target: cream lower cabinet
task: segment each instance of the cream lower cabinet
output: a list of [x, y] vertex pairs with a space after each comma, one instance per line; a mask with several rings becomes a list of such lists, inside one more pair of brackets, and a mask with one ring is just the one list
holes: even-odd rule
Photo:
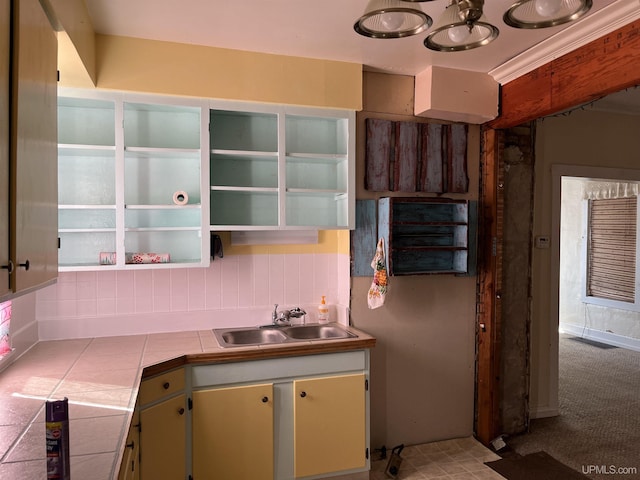
[[140, 450], [139, 411], [137, 408], [134, 412], [127, 436], [125, 441], [125, 445], [118, 475], [118, 480], [140, 480], [140, 466], [139, 462]]
[[366, 463], [365, 453], [366, 447], [365, 374], [357, 374], [297, 380], [293, 381], [294, 403], [294, 469], [296, 478], [347, 470], [364, 468]]
[[194, 410], [192, 418], [193, 440], [193, 479], [237, 479], [272, 480], [274, 469], [274, 419], [273, 384], [260, 384], [255, 385], [197, 391], [193, 393]]
[[188, 403], [185, 388], [185, 378], [183, 369], [178, 369], [144, 380], [141, 385], [138, 400], [140, 405], [139, 412], [139, 427], [140, 451], [139, 462], [140, 480], [185, 480], [187, 473], [187, 445]]
[[369, 354], [366, 350], [201, 366], [193, 366], [192, 453], [193, 479], [278, 480], [322, 478], [369, 470], [368, 372]]
[[186, 441], [186, 423], [185, 419], [186, 405], [186, 396], [182, 394], [140, 411], [140, 464], [141, 480], [184, 480], [186, 470], [185, 455]]

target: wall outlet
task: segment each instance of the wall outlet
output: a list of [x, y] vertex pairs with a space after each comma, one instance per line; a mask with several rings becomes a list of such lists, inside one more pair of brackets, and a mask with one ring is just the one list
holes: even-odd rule
[[550, 244], [550, 238], [547, 236], [536, 236], [535, 239], [535, 248], [544, 249], [545, 249], [549, 248]]

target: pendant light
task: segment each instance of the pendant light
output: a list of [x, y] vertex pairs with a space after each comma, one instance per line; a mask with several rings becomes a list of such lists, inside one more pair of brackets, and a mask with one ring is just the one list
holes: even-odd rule
[[434, 28], [424, 41], [424, 45], [431, 50], [446, 52], [464, 51], [486, 45], [495, 39], [499, 33], [499, 29], [486, 21], [482, 9], [484, 0], [453, 0], [444, 13], [438, 20]]
[[562, 24], [578, 19], [587, 13], [592, 8], [592, 0], [521, 0], [510, 7], [503, 17], [504, 22], [508, 25], [516, 28], [529, 29], [544, 28]]
[[354, 30], [361, 35], [372, 38], [401, 38], [421, 33], [432, 25], [433, 21], [420, 7], [411, 5], [419, 0], [408, 1], [396, 0], [370, 0], [363, 15], [354, 23]]

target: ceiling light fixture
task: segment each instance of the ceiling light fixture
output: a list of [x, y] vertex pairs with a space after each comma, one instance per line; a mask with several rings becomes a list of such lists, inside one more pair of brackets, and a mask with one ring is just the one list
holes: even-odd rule
[[592, 0], [521, 0], [510, 7], [503, 17], [504, 22], [508, 25], [516, 28], [529, 29], [544, 28], [562, 24], [578, 19], [588, 12], [592, 6]]
[[484, 0], [453, 0], [436, 23], [434, 30], [428, 35], [424, 42], [425, 46], [432, 50], [444, 52], [464, 51], [486, 45], [495, 39], [499, 33], [499, 29], [486, 21], [482, 11]]
[[370, 0], [363, 15], [358, 19], [354, 26], [354, 30], [361, 35], [372, 38], [402, 38], [423, 32], [432, 25], [433, 20], [418, 7], [409, 4], [423, 0], [413, 0], [409, 1], [395, 0]]
[[[499, 31], [497, 27], [487, 22], [483, 13], [484, 0], [449, 0], [449, 4], [431, 32], [424, 41], [424, 45], [431, 50], [443, 52], [465, 51], [486, 45], [498, 37]], [[373, 38], [400, 38], [418, 34], [431, 27], [433, 20], [417, 6], [411, 4], [434, 0], [369, 0], [365, 12], [354, 25], [354, 30], [361, 35]], [[522, 29], [533, 29], [550, 27], [573, 21], [585, 15], [592, 7], [593, 0], [518, 0], [503, 14], [503, 21], [509, 26]]]

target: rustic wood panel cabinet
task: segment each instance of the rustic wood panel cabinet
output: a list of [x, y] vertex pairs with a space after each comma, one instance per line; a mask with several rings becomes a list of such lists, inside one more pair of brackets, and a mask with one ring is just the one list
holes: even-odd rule
[[[466, 200], [454, 200], [438, 198], [416, 197], [407, 198], [397, 197], [387, 197], [379, 199], [378, 210], [378, 235], [385, 239], [389, 275], [442, 274], [465, 274], [469, 272], [470, 262], [470, 248], [473, 244], [473, 226], [471, 222], [475, 222], [475, 215], [470, 215], [470, 202]], [[471, 212], [475, 211], [472, 203]]]

